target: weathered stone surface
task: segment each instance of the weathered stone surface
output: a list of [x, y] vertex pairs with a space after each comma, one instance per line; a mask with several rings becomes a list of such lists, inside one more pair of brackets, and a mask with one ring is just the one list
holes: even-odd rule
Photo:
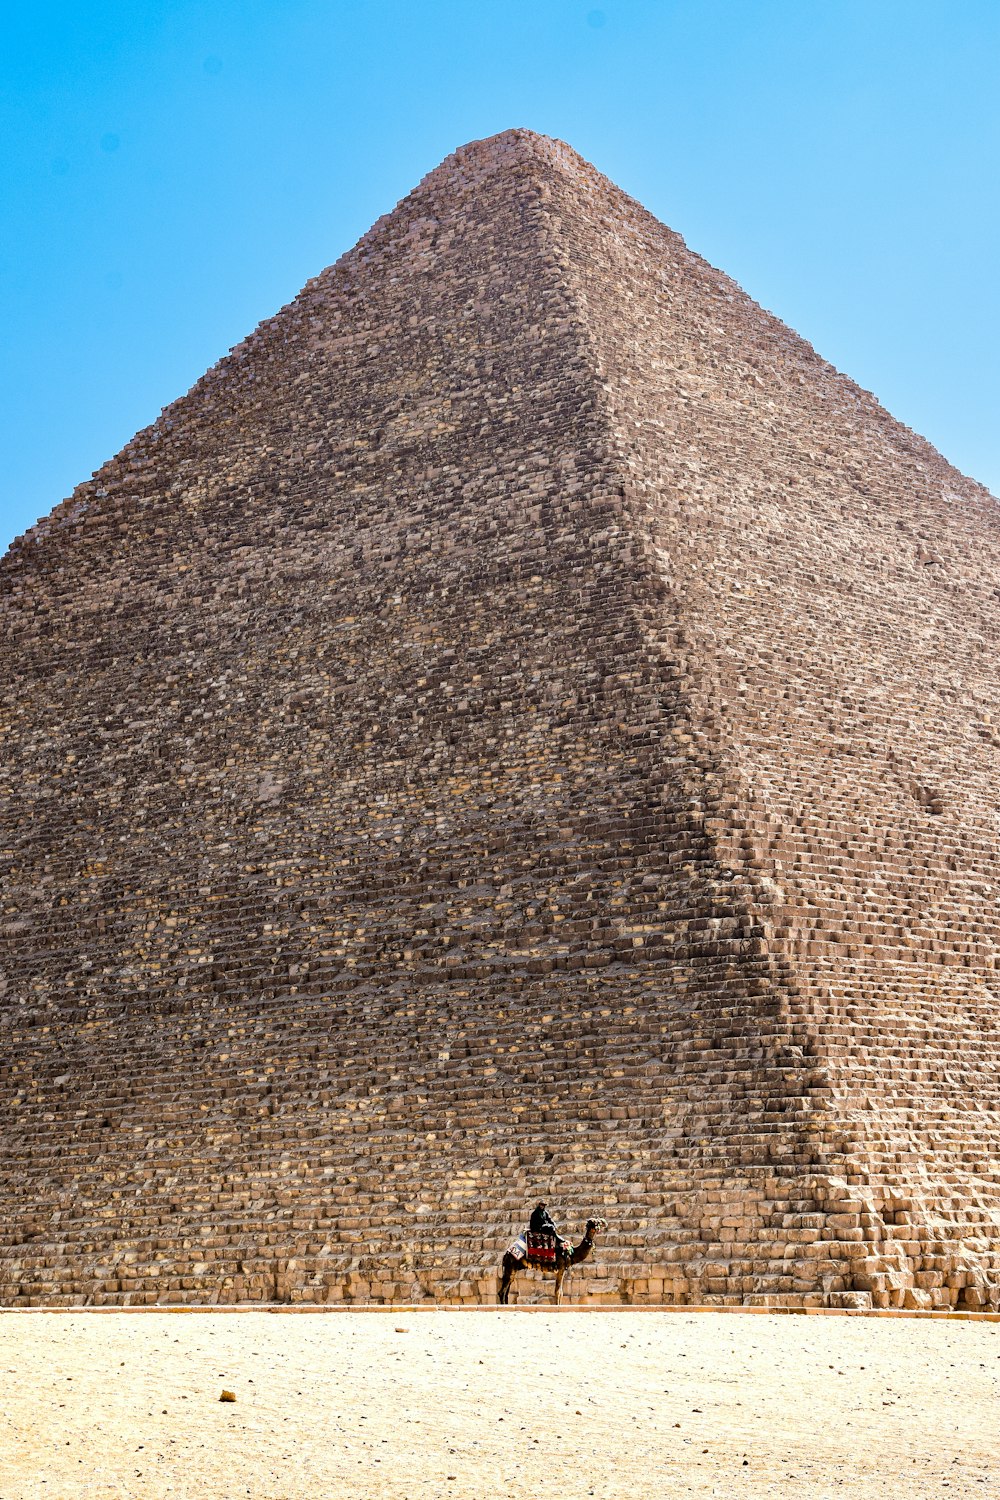
[[540, 1189], [571, 1231], [600, 1211], [611, 1229], [573, 1289], [610, 1300], [780, 1301], [808, 1305], [997, 1306], [1000, 1253], [996, 867], [1000, 536], [996, 503], [566, 147], [524, 131], [459, 150], [359, 242], [9, 551], [0, 570], [2, 776], [0, 1295], [6, 1301], [492, 1299], [499, 1255]]

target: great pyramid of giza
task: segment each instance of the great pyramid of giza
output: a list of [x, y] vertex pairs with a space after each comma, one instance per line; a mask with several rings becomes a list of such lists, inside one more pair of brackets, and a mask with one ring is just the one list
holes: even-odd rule
[[493, 1300], [499, 1256], [539, 1195], [573, 1237], [592, 1213], [610, 1225], [572, 1294], [600, 1300], [983, 1308], [1000, 1302], [1000, 1013], [998, 1009], [1000, 512], [995, 501], [566, 146], [519, 129], [463, 148], [8, 552], [0, 569], [3, 671], [0, 1299], [8, 1303]]

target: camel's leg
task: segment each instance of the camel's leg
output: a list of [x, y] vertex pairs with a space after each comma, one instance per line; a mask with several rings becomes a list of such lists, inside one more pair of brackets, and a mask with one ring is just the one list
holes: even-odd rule
[[509, 1301], [509, 1293], [514, 1274], [520, 1267], [510, 1256], [504, 1255], [498, 1289], [498, 1304], [507, 1305]]
[[565, 1274], [565, 1270], [561, 1267], [557, 1269], [555, 1277], [555, 1302], [557, 1306], [560, 1305], [562, 1298], [562, 1287]]

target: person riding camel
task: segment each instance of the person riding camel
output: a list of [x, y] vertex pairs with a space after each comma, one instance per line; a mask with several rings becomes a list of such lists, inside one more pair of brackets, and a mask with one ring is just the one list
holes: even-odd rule
[[549, 1213], [545, 1201], [540, 1201], [536, 1206], [530, 1217], [529, 1228], [529, 1233], [536, 1234], [548, 1234], [555, 1238], [557, 1246], [564, 1243]]

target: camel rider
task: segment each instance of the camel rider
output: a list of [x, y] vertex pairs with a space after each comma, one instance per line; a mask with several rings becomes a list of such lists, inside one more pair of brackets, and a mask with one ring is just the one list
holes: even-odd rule
[[548, 1234], [553, 1236], [556, 1240], [557, 1245], [564, 1243], [548, 1211], [544, 1201], [540, 1201], [536, 1206], [530, 1217], [529, 1228], [529, 1233], [538, 1234]]

